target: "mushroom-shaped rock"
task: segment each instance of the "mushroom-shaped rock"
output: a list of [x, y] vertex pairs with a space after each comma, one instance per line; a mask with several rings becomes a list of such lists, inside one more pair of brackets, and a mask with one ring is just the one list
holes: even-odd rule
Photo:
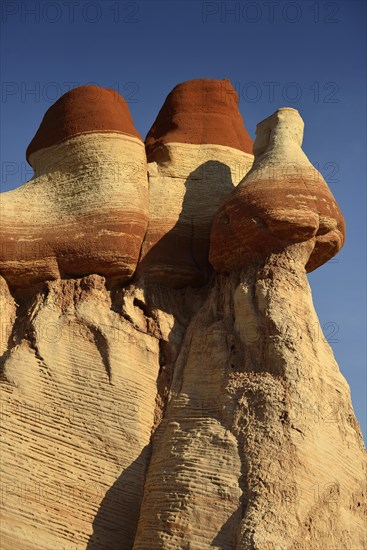
[[12, 287], [23, 287], [59, 277], [82, 276], [95, 273], [123, 282], [129, 279], [135, 271], [142, 242], [147, 227], [148, 189], [145, 148], [141, 138], [134, 127], [127, 105], [116, 91], [95, 86], [81, 86], [65, 94], [47, 111], [35, 136], [27, 149], [27, 158], [36, 175], [23, 186], [1, 195], [2, 213], [0, 271]]
[[141, 263], [138, 267], [138, 273], [160, 282], [174, 286], [190, 285], [204, 284], [211, 270], [208, 257], [211, 224], [214, 214], [223, 198], [239, 183], [253, 163], [252, 141], [246, 130], [239, 110], [237, 93], [228, 80], [196, 79], [179, 84], [171, 91], [146, 138], [149, 176], [150, 208], [149, 226], [142, 248]]
[[304, 124], [297, 110], [289, 108], [281, 108], [257, 126], [254, 148], [255, 160], [252, 168], [238, 186], [222, 203], [215, 216], [211, 234], [210, 261], [215, 270], [229, 272], [259, 258], [263, 258], [272, 252], [284, 250], [290, 244], [308, 241], [312, 242], [311, 252], [306, 265], [307, 271], [312, 271], [333, 257], [342, 247], [345, 237], [345, 222], [340, 210], [331, 192], [322, 176], [312, 165], [301, 148]]

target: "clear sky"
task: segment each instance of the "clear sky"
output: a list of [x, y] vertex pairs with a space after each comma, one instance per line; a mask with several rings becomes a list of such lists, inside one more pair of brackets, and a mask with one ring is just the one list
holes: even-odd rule
[[169, 91], [178, 83], [193, 78], [229, 78], [241, 97], [239, 106], [249, 133], [254, 137], [256, 124], [280, 107], [289, 106], [298, 109], [305, 122], [304, 150], [313, 164], [319, 167], [341, 207], [347, 221], [347, 242], [338, 257], [309, 276], [318, 317], [342, 371], [350, 385], [355, 410], [366, 437], [365, 295], [366, 147], [366, 4], [363, 0], [331, 1], [300, 0], [204, 2], [198, 1], [63, 1], [3, 1], [1, 7], [2, 37], [1, 151], [2, 191], [17, 187], [33, 175], [25, 160], [25, 151], [46, 110], [55, 100], [72, 87], [89, 83], [117, 89], [127, 100], [137, 129], [145, 136]]

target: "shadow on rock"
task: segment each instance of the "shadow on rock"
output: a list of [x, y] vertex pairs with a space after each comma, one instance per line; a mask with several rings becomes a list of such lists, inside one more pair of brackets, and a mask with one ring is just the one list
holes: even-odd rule
[[[163, 282], [169, 286], [180, 287], [187, 285], [201, 286], [207, 283], [213, 270], [208, 260], [211, 226], [213, 218], [221, 202], [234, 188], [230, 168], [224, 163], [210, 160], [202, 164], [191, 173], [185, 183], [186, 189], [179, 218], [173, 228], [153, 245], [141, 261], [137, 271], [137, 275], [144, 274], [147, 281]], [[166, 211], [167, 219], [170, 219], [170, 212]]]
[[150, 454], [150, 446], [147, 445], [136, 460], [131, 463], [122, 473], [111, 487], [106, 493], [101, 503], [93, 522], [93, 533], [90, 537], [85, 550], [131, 550], [133, 545], [138, 522], [141, 503], [143, 495], [145, 476]]

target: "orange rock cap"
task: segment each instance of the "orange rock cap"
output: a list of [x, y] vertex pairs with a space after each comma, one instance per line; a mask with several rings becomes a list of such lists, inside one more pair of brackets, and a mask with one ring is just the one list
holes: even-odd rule
[[70, 138], [84, 133], [105, 132], [119, 132], [142, 139], [140, 135], [134, 126], [127, 104], [121, 95], [113, 89], [103, 88], [92, 85], [87, 85], [72, 89], [61, 97], [47, 110], [35, 135], [27, 148], [26, 155], [28, 162], [32, 153], [44, 148], [55, 145]]
[[145, 141], [146, 145], [148, 160], [154, 160], [154, 151], [164, 144], [174, 142], [196, 144], [215, 144], [231, 147], [252, 154], [253, 142], [246, 129], [241, 115], [238, 108], [238, 97], [236, 92], [229, 80], [199, 79], [184, 82], [176, 86], [167, 97], [152, 127], [148, 133]]

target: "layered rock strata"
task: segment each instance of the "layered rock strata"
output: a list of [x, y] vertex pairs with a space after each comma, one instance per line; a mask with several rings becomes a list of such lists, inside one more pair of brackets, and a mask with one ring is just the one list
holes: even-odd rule
[[[319, 327], [306, 275], [306, 267], [312, 262], [319, 265], [339, 249], [344, 239], [344, 220], [323, 179], [310, 191], [280, 175], [293, 154], [294, 164], [300, 158], [309, 171], [310, 165], [300, 149], [302, 138], [302, 122], [296, 111], [279, 110], [272, 118], [258, 127], [253, 168], [219, 209], [212, 228], [210, 258], [218, 273], [210, 286], [207, 299], [189, 325], [175, 367], [169, 403], [163, 420], [155, 434], [134, 550], [184, 548], [191, 547], [202, 550], [209, 548], [248, 550], [286, 549], [291, 550], [364, 548], [366, 511], [366, 456], [359, 427], [353, 413], [348, 387], [335, 362], [332, 352]], [[260, 170], [271, 170], [274, 159], [272, 150], [279, 147], [277, 180], [256, 176]], [[327, 254], [319, 256], [318, 230], [320, 226], [329, 227], [328, 240]], [[266, 141], [263, 135], [271, 125], [273, 138]], [[282, 200], [290, 201], [291, 209], [282, 208]], [[257, 217], [265, 220], [257, 224]]]
[[[225, 102], [218, 89], [231, 90], [226, 80], [186, 82], [171, 92], [146, 141], [149, 171], [147, 179], [145, 152], [123, 102], [112, 105], [112, 91], [102, 91], [101, 103], [82, 105], [80, 89], [51, 107], [27, 153], [36, 177], [17, 190], [1, 195], [3, 222], [3, 256], [0, 263], [2, 439], [1, 547], [5, 550], [46, 550], [55, 549], [122, 550], [251, 550], [364, 550], [366, 541], [366, 454], [346, 383], [319, 326], [306, 274], [334, 255], [345, 241], [344, 219], [329, 189], [301, 150], [303, 123], [296, 111], [282, 108], [258, 126], [253, 159], [232, 91]], [[116, 160], [125, 178], [98, 177], [93, 162], [103, 169]], [[19, 242], [47, 242], [47, 253], [20, 254]], [[223, 165], [237, 186], [223, 184], [216, 165]], [[245, 178], [233, 176], [237, 161], [242, 163]], [[144, 167], [134, 177], [129, 171], [130, 161]], [[200, 86], [210, 90], [208, 105], [199, 94]], [[217, 124], [226, 129], [216, 142], [214, 129]], [[210, 175], [201, 170], [209, 165]]]
[[133, 550], [193, 548], [197, 550], [212, 548], [223, 550], [310, 550], [363, 549], [365, 545], [366, 499], [366, 456], [360, 429], [353, 412], [348, 385], [339, 370], [329, 346], [322, 333], [313, 306], [304, 266], [310, 252], [309, 243], [293, 245], [286, 252], [272, 255], [264, 262], [227, 275], [217, 276], [206, 301], [189, 325], [175, 367], [169, 402], [164, 417], [152, 440], [152, 450]]
[[69, 92], [60, 98], [47, 112], [27, 151], [27, 157], [35, 172], [34, 178], [21, 187], [1, 195], [1, 243], [0, 258], [1, 272], [13, 287], [26, 287], [49, 280], [97, 273], [111, 280], [127, 281], [135, 271], [148, 220], [148, 190], [146, 157], [143, 142], [134, 127], [126, 103], [115, 91], [91, 86], [83, 86]]
[[345, 222], [338, 206], [321, 174], [313, 167], [301, 148], [304, 124], [297, 111], [290, 108], [283, 108], [257, 126], [257, 137], [254, 148], [257, 161], [233, 194], [229, 195], [218, 210], [213, 227], [210, 260], [213, 266], [220, 271], [229, 271], [251, 260], [256, 255], [280, 250], [292, 243], [314, 239], [314, 247], [306, 266], [307, 271], [312, 271], [333, 257], [343, 246], [345, 235]]
[[150, 204], [149, 223], [147, 233], [143, 243], [139, 275], [170, 286], [199, 285], [207, 282], [212, 270], [208, 260], [210, 229], [213, 216], [222, 200], [246, 174], [253, 162], [252, 141], [248, 134], [239, 111], [237, 94], [228, 80], [197, 79], [180, 84], [174, 88], [168, 96], [145, 140], [148, 160]]
[[[132, 286], [108, 292], [103, 276], [91, 275], [81, 279], [59, 280], [47, 283], [43, 289], [20, 301], [15, 322], [15, 304], [2, 278], [1, 299], [2, 326], [6, 331], [7, 348], [2, 357], [2, 371], [0, 388], [2, 425], [1, 452], [2, 487], [1, 532], [1, 547], [5, 549], [34, 550], [65, 549], [131, 549], [133, 545], [149, 458], [151, 433], [160, 420], [166, 403], [171, 367], [167, 360], [174, 361], [186, 321], [200, 298], [187, 291], [187, 312], [182, 307], [183, 296], [167, 296], [158, 289], [151, 293], [150, 308], [145, 304], [144, 290]], [[160, 301], [160, 310], [155, 309], [154, 300]]]

